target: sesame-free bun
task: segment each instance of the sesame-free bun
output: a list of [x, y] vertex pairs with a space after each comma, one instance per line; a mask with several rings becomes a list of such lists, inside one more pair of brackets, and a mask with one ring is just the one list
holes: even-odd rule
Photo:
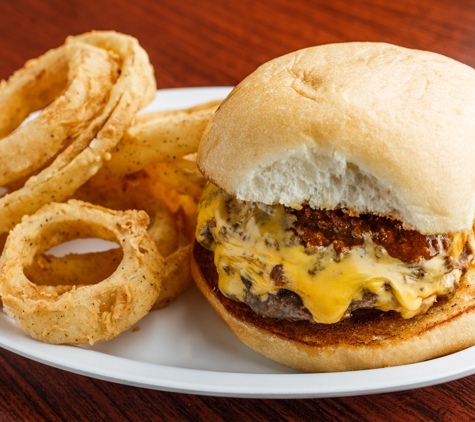
[[305, 202], [316, 208], [344, 207], [356, 212], [371, 212], [401, 219], [407, 227], [425, 233], [451, 233], [471, 228], [475, 212], [475, 70], [452, 59], [433, 53], [404, 48], [382, 43], [341, 43], [308, 48], [275, 59], [263, 65], [241, 82], [221, 105], [209, 124], [200, 144], [197, 161], [200, 169], [210, 181], [240, 199], [297, 206]]
[[243, 343], [270, 359], [302, 371], [311, 372], [324, 372], [358, 370], [400, 365], [418, 362], [446, 355], [475, 345], [475, 269], [470, 269], [462, 279], [461, 284], [452, 300], [438, 302], [425, 314], [409, 319], [404, 319], [396, 312], [367, 311], [335, 324], [314, 324], [307, 321], [288, 321], [258, 316], [245, 304], [225, 297], [217, 288], [218, 276], [213, 260], [213, 254], [195, 242], [192, 259], [192, 273], [197, 285], [215, 311]]

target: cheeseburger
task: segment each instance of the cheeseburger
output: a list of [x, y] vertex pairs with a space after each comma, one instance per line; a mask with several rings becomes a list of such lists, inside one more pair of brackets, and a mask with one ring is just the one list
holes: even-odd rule
[[242, 81], [221, 105], [207, 127], [198, 151], [197, 165], [209, 182], [200, 201], [192, 270], [198, 286], [219, 315], [245, 344], [273, 360], [304, 371], [342, 371], [398, 365], [434, 358], [475, 344], [475, 280], [470, 267], [474, 250], [473, 222], [475, 213], [475, 70], [441, 55], [379, 43], [344, 43], [307, 48], [267, 62]]

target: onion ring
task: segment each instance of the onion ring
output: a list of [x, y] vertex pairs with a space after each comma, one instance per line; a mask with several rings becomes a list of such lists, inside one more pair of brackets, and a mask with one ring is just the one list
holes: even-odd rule
[[163, 200], [151, 190], [147, 174], [143, 172], [126, 177], [102, 179], [98, 177], [92, 179], [76, 191], [74, 198], [115, 210], [125, 210], [129, 209], [142, 210], [146, 212], [151, 220], [151, 224], [148, 230], [149, 235], [156, 245], [161, 255], [165, 258], [172, 253], [178, 248], [179, 242], [179, 232], [175, 220], [176, 220]]
[[191, 257], [192, 245], [188, 244], [167, 257], [164, 264], [164, 273], [162, 283], [162, 288], [160, 294], [152, 308], [153, 310], [161, 308], [166, 306], [174, 300], [191, 285], [192, 281], [191, 268]]
[[[93, 137], [95, 128], [91, 122], [99, 115], [107, 101], [110, 90], [116, 81], [119, 64], [114, 56], [104, 50], [82, 43], [76, 43], [63, 46], [50, 51], [38, 58], [27, 62], [24, 68], [14, 74], [0, 91], [0, 104], [5, 112], [0, 123], [0, 134], [2, 131], [1, 122], [4, 126], [4, 130], [13, 131], [21, 123], [26, 115], [41, 108], [43, 109], [39, 116], [0, 141], [0, 187], [30, 174], [44, 165], [62, 149], [79, 137]], [[58, 95], [56, 91], [62, 84], [66, 85], [63, 92]], [[62, 79], [53, 73], [56, 68]], [[35, 97], [37, 101], [31, 102], [30, 97]]]
[[[33, 213], [43, 205], [53, 201], [59, 202], [65, 200], [78, 188], [97, 172], [105, 160], [110, 159], [110, 152], [123, 136], [135, 118], [136, 112], [152, 98], [151, 93], [155, 91], [155, 80], [153, 76], [153, 69], [150, 64], [146, 53], [139, 45], [135, 38], [109, 31], [91, 33], [67, 38], [65, 45], [69, 48], [80, 48], [81, 43], [105, 50], [112, 55], [116, 55], [120, 61], [120, 74], [108, 94], [107, 101], [100, 114], [91, 122], [92, 134], [79, 135], [76, 140], [59, 153], [51, 164], [36, 175], [32, 175], [21, 188], [0, 198], [0, 233], [5, 233], [19, 223], [23, 215]], [[8, 82], [0, 86], [1, 90], [9, 88]]]
[[189, 160], [186, 158], [181, 158], [174, 161], [158, 163], [148, 167], [146, 172], [153, 178], [157, 178], [163, 183], [172, 188], [178, 193], [182, 195], [188, 195], [196, 198], [200, 198], [206, 184], [206, 180], [198, 168], [195, 161]]
[[[99, 175], [93, 177], [75, 193], [74, 198], [116, 210], [136, 209], [145, 210], [153, 221], [147, 232], [164, 258], [164, 274], [161, 293], [154, 305], [153, 310], [167, 305], [191, 284], [190, 256], [191, 242], [178, 250], [179, 235], [177, 225], [180, 225], [182, 242], [189, 242], [187, 233], [183, 233], [185, 226], [181, 220], [185, 220], [184, 212], [181, 208], [177, 215], [172, 215], [165, 203], [161, 199], [159, 194], [154, 188], [155, 180], [150, 178], [146, 171], [120, 178], [104, 178]], [[69, 291], [73, 286], [94, 284], [114, 271], [122, 253], [120, 249], [111, 249], [106, 251], [81, 254], [73, 253], [60, 257], [49, 254], [43, 254], [37, 255], [32, 263], [25, 271], [27, 277], [38, 285], [50, 286], [54, 285], [57, 292]], [[190, 212], [194, 215], [194, 208]]]
[[199, 142], [209, 120], [221, 101], [212, 101], [185, 110], [163, 111], [142, 114], [137, 116], [136, 122], [129, 128], [124, 137], [111, 153], [111, 160], [105, 163], [102, 171], [114, 176], [133, 173], [160, 162], [172, 161], [197, 151]]
[[[156, 177], [149, 173], [150, 168], [146, 168], [143, 172], [148, 175], [147, 182], [149, 191], [154, 195], [160, 197], [166, 204], [175, 218], [176, 223], [179, 228], [180, 233], [184, 238], [184, 243], [188, 243], [193, 242], [195, 236], [196, 226], [196, 217], [199, 198], [188, 195], [179, 194], [176, 190]], [[101, 173], [94, 177], [102, 177]]]
[[[64, 203], [50, 203], [31, 216], [27, 216], [11, 231], [0, 259], [0, 292], [5, 312], [16, 320], [17, 325], [34, 338], [51, 344], [92, 344], [110, 339], [129, 328], [148, 313], [159, 296], [163, 274], [163, 260], [147, 233], [148, 218], [145, 212], [137, 211], [117, 212], [75, 200]], [[35, 256], [55, 245], [79, 237], [99, 237], [120, 243], [123, 253], [123, 257], [117, 269], [111, 276], [97, 284], [73, 288], [63, 293], [52, 287], [35, 285], [25, 276], [24, 268], [31, 264]]]

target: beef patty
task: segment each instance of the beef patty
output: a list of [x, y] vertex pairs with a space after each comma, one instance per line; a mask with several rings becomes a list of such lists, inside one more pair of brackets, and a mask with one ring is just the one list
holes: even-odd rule
[[[362, 214], [358, 216], [351, 215], [344, 210], [317, 210], [305, 205], [300, 210], [286, 208], [286, 212], [296, 217], [293, 227], [295, 234], [296, 241], [301, 243], [310, 253], [317, 248], [333, 246], [337, 257], [344, 253], [354, 246], [362, 245], [369, 236], [374, 243], [385, 248], [389, 255], [406, 263], [415, 263], [421, 260], [428, 260], [439, 254], [446, 255], [452, 241], [449, 236], [441, 235], [434, 235], [426, 236], [414, 230], [405, 229], [401, 222], [370, 214]], [[251, 292], [252, 281], [242, 277], [242, 281], [246, 288], [244, 302], [259, 316], [295, 321], [300, 320], [314, 321], [311, 313], [305, 308], [299, 295], [283, 288], [276, 295], [268, 294], [266, 301]], [[374, 308], [378, 295], [368, 291], [363, 293], [362, 299], [352, 301], [343, 318], [349, 318], [355, 310]], [[459, 259], [447, 259], [448, 272], [457, 267], [466, 270], [468, 253], [464, 252]], [[280, 284], [283, 273], [281, 266], [275, 266], [270, 275], [276, 285]], [[439, 299], [448, 299], [448, 296]]]

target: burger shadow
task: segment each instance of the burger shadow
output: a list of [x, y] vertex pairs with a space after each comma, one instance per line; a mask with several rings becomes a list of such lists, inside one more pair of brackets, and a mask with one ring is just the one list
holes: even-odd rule
[[182, 321], [188, 321], [186, 330], [190, 336], [182, 341], [181, 348], [189, 352], [188, 358], [202, 369], [230, 372], [255, 373], [297, 373], [299, 372], [274, 362], [255, 352], [239, 340], [225, 323], [218, 316], [195, 285], [194, 285], [185, 292], [182, 305]]

